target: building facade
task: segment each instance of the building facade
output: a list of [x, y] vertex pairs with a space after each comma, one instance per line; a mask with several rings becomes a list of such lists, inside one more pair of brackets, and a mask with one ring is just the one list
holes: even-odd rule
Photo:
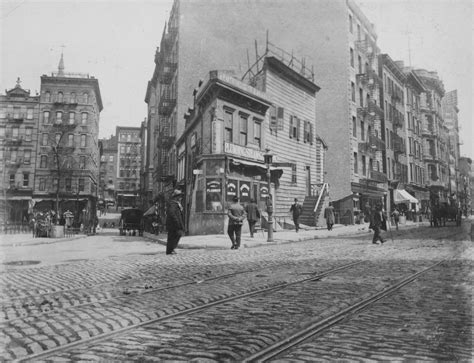
[[99, 196], [102, 208], [112, 207], [116, 206], [116, 197], [115, 193], [117, 182], [117, 171], [118, 163], [117, 158], [118, 152], [117, 141], [117, 137], [111, 134], [110, 138], [100, 140], [100, 144], [102, 150], [100, 166], [100, 189]]
[[10, 90], [6, 90], [5, 95], [0, 95], [0, 160], [2, 171], [2, 190], [0, 208], [0, 220], [12, 223], [21, 223], [28, 222], [31, 205], [35, 175], [36, 145], [38, 132], [39, 96], [30, 94], [30, 90], [22, 89], [19, 77], [16, 86]]
[[445, 94], [443, 82], [439, 78], [436, 72], [432, 72], [422, 69], [417, 69], [413, 71], [421, 80], [426, 90], [421, 96], [420, 101], [420, 105], [422, 124], [423, 148], [423, 155], [425, 166], [425, 182], [430, 190], [430, 199], [434, 204], [436, 201], [443, 202], [448, 202], [449, 176], [448, 130], [444, 122], [442, 111], [442, 99]]
[[61, 215], [67, 211], [74, 213], [76, 223], [90, 223], [95, 217], [98, 195], [100, 159], [98, 138], [100, 113], [103, 108], [98, 80], [86, 74], [64, 72], [64, 63], [62, 55], [57, 71], [51, 74], [41, 76], [41, 91], [39, 103], [39, 110], [38, 139], [36, 153], [36, 170], [33, 195], [36, 210], [51, 210], [56, 211]]
[[117, 144], [117, 160], [116, 189], [116, 199], [117, 207], [123, 208], [128, 207], [136, 207], [140, 205], [140, 177], [141, 155], [141, 146], [140, 127], [125, 127], [117, 126], [116, 130]]
[[[383, 113], [378, 96], [378, 73], [378, 49], [376, 45], [377, 36], [372, 25], [352, 0], [323, 0], [319, 1], [301, 0], [296, 2], [264, 0], [250, 4], [246, 1], [224, 0], [218, 3], [187, 0], [175, 0], [168, 24], [155, 57], [156, 68], [148, 85], [146, 100], [148, 104], [150, 120], [149, 130], [158, 130], [155, 139], [157, 153], [154, 165], [159, 165], [163, 172], [156, 171], [155, 180], [162, 190], [166, 184], [170, 189], [175, 178], [172, 165], [176, 163], [170, 150], [174, 147], [169, 138], [180, 136], [184, 128], [182, 117], [194, 100], [193, 91], [201, 78], [211, 69], [233, 70], [237, 77], [244, 75], [254, 54], [254, 45], [257, 44], [256, 58], [265, 51], [262, 47], [268, 38], [277, 39], [281, 48], [294, 51], [304, 57], [306, 62], [314, 65], [314, 76], [322, 90], [318, 95], [315, 105], [318, 114], [315, 129], [328, 148], [326, 157], [327, 167], [325, 177], [330, 186], [330, 195], [336, 209], [338, 222], [352, 223], [360, 210], [360, 198], [365, 194], [366, 200], [380, 200], [387, 191], [378, 184], [384, 183], [381, 151], [383, 147], [382, 132], [376, 134], [375, 130], [380, 129], [380, 118]], [[359, 144], [367, 144], [367, 137], [371, 137], [375, 151], [359, 152]], [[367, 94], [370, 94], [370, 105], [359, 107], [359, 87], [365, 103]], [[292, 32], [288, 32], [288, 19], [299, 19], [291, 24]], [[360, 133], [360, 123], [363, 118], [368, 118], [364, 123], [364, 133]], [[365, 176], [362, 167], [362, 153], [366, 159]], [[357, 110], [369, 108], [376, 116]], [[239, 14], [239, 21], [235, 21], [235, 14]], [[378, 159], [381, 170], [376, 169]], [[369, 168], [371, 158], [373, 169]], [[368, 126], [372, 127], [368, 136]]]

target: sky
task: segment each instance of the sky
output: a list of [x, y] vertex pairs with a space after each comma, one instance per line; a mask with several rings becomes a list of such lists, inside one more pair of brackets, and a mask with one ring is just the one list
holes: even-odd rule
[[[30, 89], [33, 94], [40, 89], [40, 76], [57, 70], [60, 57], [64, 51], [65, 72], [88, 73], [98, 79], [104, 108], [100, 116], [100, 138], [115, 134], [115, 126], [139, 126], [147, 114], [145, 100], [147, 81], [151, 78], [154, 68], [154, 54], [170, 12], [173, 0], [103, 0], [89, 1], [67, 0], [46, 1], [42, 0], [2, 0], [0, 6], [0, 87], [1, 91], [14, 87], [17, 77], [21, 78], [23, 88]], [[446, 91], [457, 89], [462, 144], [461, 154], [474, 159], [474, 148], [473, 91], [474, 87], [473, 68], [473, 35], [474, 31], [473, 0], [356, 0], [363, 12], [375, 26], [378, 37], [378, 46], [394, 60], [403, 60], [406, 65], [437, 72], [444, 83]]]

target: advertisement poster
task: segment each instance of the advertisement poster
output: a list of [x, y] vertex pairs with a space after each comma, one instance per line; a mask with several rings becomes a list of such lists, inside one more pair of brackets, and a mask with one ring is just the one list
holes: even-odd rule
[[211, 211], [219, 211], [223, 209], [221, 197], [222, 193], [222, 184], [221, 179], [212, 178], [208, 178], [206, 181], [206, 210]]
[[246, 203], [250, 202], [250, 182], [246, 181], [239, 181], [240, 201], [242, 203]]
[[260, 197], [261, 199], [265, 199], [268, 198], [269, 194], [268, 188], [267, 185], [261, 184], [260, 187]]
[[226, 189], [226, 200], [228, 201], [232, 201], [232, 199], [234, 196], [238, 196], [237, 193], [237, 180], [229, 179], [228, 178]]

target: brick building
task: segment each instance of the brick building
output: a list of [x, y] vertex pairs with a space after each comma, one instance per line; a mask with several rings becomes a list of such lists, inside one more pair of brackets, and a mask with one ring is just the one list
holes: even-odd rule
[[112, 135], [107, 139], [102, 139], [99, 141], [102, 149], [100, 167], [100, 186], [99, 197], [101, 201], [101, 207], [110, 207], [116, 205], [116, 198], [115, 194], [118, 162], [117, 159], [118, 152], [117, 143], [117, 136]]
[[30, 90], [22, 89], [19, 77], [16, 86], [10, 90], [6, 90], [5, 95], [0, 95], [0, 163], [2, 171], [0, 214], [0, 220], [15, 223], [27, 222], [31, 211], [31, 200], [33, 193], [34, 178], [35, 174], [36, 146], [38, 132], [39, 96], [30, 94]]
[[75, 222], [87, 223], [95, 218], [97, 200], [98, 196], [100, 159], [98, 138], [100, 113], [103, 107], [98, 80], [86, 74], [64, 72], [64, 63], [62, 54], [58, 70], [49, 75], [41, 75], [41, 90], [39, 108], [38, 140], [36, 154], [36, 170], [33, 196], [36, 210], [57, 210], [61, 214], [69, 210], [75, 214]]

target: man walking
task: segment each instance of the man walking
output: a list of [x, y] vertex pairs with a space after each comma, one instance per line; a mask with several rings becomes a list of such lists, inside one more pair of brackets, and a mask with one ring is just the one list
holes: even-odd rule
[[392, 212], [392, 216], [394, 220], [394, 223], [396, 227], [396, 230], [398, 230], [400, 213], [399, 212], [397, 208], [395, 207], [394, 211]]
[[334, 207], [332, 206], [332, 202], [330, 202], [328, 207], [325, 208], [324, 215], [325, 220], [326, 218], [327, 229], [328, 231], [332, 230], [335, 220], [334, 211]]
[[172, 254], [176, 254], [175, 250], [178, 244], [180, 239], [184, 234], [185, 227], [184, 226], [184, 217], [183, 208], [180, 201], [182, 194], [181, 190], [174, 190], [171, 196], [171, 199], [168, 205], [166, 221], [166, 225], [168, 233], [167, 239], [166, 254], [168, 255]]
[[292, 215], [296, 231], [297, 233], [299, 230], [299, 218], [302, 213], [302, 208], [301, 204], [298, 203], [298, 199], [296, 197], [294, 200], [294, 204], [292, 204], [290, 208], [290, 212], [292, 212]]
[[228, 234], [231, 240], [232, 244], [231, 249], [239, 249], [241, 241], [241, 231], [243, 222], [245, 218], [245, 211], [238, 201], [238, 197], [236, 195], [233, 199], [233, 203], [229, 206], [228, 213], [228, 219], [229, 217], [228, 226]]
[[375, 209], [372, 213], [371, 223], [369, 226], [370, 229], [373, 229], [374, 233], [373, 239], [372, 242], [374, 244], [378, 244], [379, 239], [382, 244], [387, 241], [383, 238], [381, 234], [381, 230], [387, 230], [386, 222], [386, 218], [382, 210], [382, 206], [380, 203], [376, 205]]
[[260, 212], [256, 203], [254, 199], [251, 199], [249, 204], [247, 205], [245, 209], [249, 226], [250, 231], [250, 235], [253, 239], [254, 235], [254, 230], [256, 222], [260, 219]]

